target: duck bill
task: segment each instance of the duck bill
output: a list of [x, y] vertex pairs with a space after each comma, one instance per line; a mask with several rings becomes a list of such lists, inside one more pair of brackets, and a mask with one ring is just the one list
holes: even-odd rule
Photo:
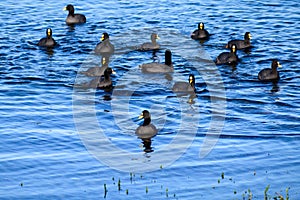
[[63, 11], [66, 11], [67, 9], [67, 7], [65, 7], [64, 6]]
[[142, 113], [138, 118], [138, 119], [142, 119], [144, 117]]

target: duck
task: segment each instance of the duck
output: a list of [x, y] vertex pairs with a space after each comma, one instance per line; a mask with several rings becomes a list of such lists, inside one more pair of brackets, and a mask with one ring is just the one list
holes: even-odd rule
[[250, 33], [251, 32], [246, 32], [244, 35], [244, 40], [233, 40], [229, 41], [227, 45], [226, 44], [226, 48], [231, 48], [232, 45], [235, 44], [237, 49], [239, 50], [242, 49], [250, 48], [251, 46], [251, 45], [250, 41], [252, 37]]
[[157, 42], [157, 41], [155, 40], [160, 39], [157, 33], [152, 33], [150, 38], [151, 40], [151, 42], [147, 42], [142, 44], [138, 49], [143, 51], [152, 50], [157, 50], [161, 47], [160, 46]]
[[143, 73], [167, 73], [172, 72], [174, 71], [172, 61], [172, 55], [171, 50], [167, 49], [165, 52], [165, 63], [151, 62], [153, 63], [146, 63], [139, 66], [141, 69]]
[[138, 118], [139, 119], [144, 119], [144, 121], [142, 125], [137, 128], [135, 133], [138, 137], [142, 139], [146, 138], [150, 138], [154, 137], [157, 133], [158, 131], [156, 127], [151, 122], [151, 116], [149, 111], [147, 110], [143, 110], [141, 114]]
[[218, 55], [217, 59], [216, 60], [216, 64], [236, 64], [238, 61], [238, 57], [236, 53], [236, 46], [234, 43], [231, 47], [231, 52], [224, 52]]
[[104, 32], [101, 37], [101, 42], [96, 45], [98, 46], [96, 46], [94, 51], [96, 52], [94, 53], [107, 54], [112, 54], [114, 51], [114, 46], [115, 45], [111, 44], [109, 37], [109, 34], [105, 32]]
[[176, 93], [177, 92], [195, 92], [195, 78], [193, 74], [190, 74], [189, 77], [188, 82], [176, 82], [173, 86], [172, 91]]
[[108, 67], [108, 62], [109, 58], [104, 56], [103, 56], [101, 60], [102, 66], [100, 67], [98, 66], [92, 67], [85, 71], [80, 72], [80, 73], [85, 75], [88, 76], [94, 77], [95, 76], [103, 76], [104, 74], [105, 69], [109, 68]]
[[191, 38], [196, 40], [199, 39], [203, 40], [208, 39], [209, 39], [210, 34], [209, 33], [206, 29], [205, 31], [204, 24], [205, 23], [200, 22], [198, 25], [198, 29], [197, 29], [191, 34]]
[[276, 81], [280, 79], [279, 72], [277, 70], [278, 67], [282, 67], [278, 60], [276, 59], [275, 59], [272, 61], [271, 68], [266, 68], [261, 70], [258, 74], [258, 79], [262, 81]]
[[65, 11], [69, 11], [69, 13], [65, 21], [66, 21], [66, 23], [70, 25], [75, 24], [86, 23], [86, 17], [82, 14], [75, 14], [74, 12], [75, 10], [73, 5], [70, 4], [65, 7], [64, 8]]
[[111, 68], [107, 68], [106, 70], [105, 68], [104, 75], [104, 79], [99, 81], [98, 85], [97, 83], [97, 88], [104, 89], [112, 86], [112, 83], [110, 75], [113, 74], [115, 74], [115, 71]]
[[47, 28], [46, 31], [46, 37], [39, 40], [38, 44], [36, 45], [40, 46], [49, 47], [53, 47], [57, 44], [55, 40], [52, 37], [52, 30], [51, 28]]

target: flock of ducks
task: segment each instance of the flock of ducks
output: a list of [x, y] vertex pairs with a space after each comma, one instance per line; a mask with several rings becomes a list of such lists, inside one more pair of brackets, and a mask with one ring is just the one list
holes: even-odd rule
[[[112, 82], [109, 76], [115, 72], [108, 66], [108, 60], [110, 55], [114, 53], [114, 45], [110, 42], [108, 33], [102, 33], [101, 42], [97, 44], [94, 50], [95, 53], [103, 55], [101, 63], [102, 63], [102, 67], [93, 67], [81, 73], [87, 76], [98, 77], [92, 81], [92, 85], [96, 88], [104, 88], [111, 87]], [[237, 54], [237, 50], [243, 50], [251, 48], [251, 36], [250, 32], [246, 32], [243, 40], [230, 40], [225, 47], [226, 48], [230, 49], [230, 52], [223, 52], [217, 56], [215, 62], [217, 65], [222, 64], [237, 64], [239, 60]], [[139, 66], [143, 73], [166, 73], [173, 72], [174, 70], [172, 62], [172, 53], [168, 48], [165, 52], [165, 62], [161, 63], [155, 62], [143, 64]], [[144, 110], [139, 118], [143, 118], [144, 120], [143, 124], [136, 129], [136, 134], [143, 138], [153, 137], [157, 133], [157, 129], [151, 122], [151, 116], [148, 110]], [[276, 68], [281, 66], [277, 60], [273, 60], [271, 67], [261, 70], [258, 74], [258, 79], [262, 81], [279, 81], [279, 73]], [[172, 88], [174, 92], [195, 92], [195, 78], [193, 74], [189, 74], [188, 82], [176, 82]], [[69, 25], [84, 23], [86, 23], [86, 17], [81, 14], [75, 14], [74, 6], [69, 4], [63, 9], [69, 12], [65, 22]], [[150, 38], [152, 42], [147, 42], [140, 45], [136, 50], [147, 51], [158, 50], [160, 47], [156, 40], [160, 38], [157, 33], [152, 33]], [[200, 22], [196, 30], [192, 32], [191, 39], [204, 41], [209, 39], [211, 35], [209, 33], [204, 27], [204, 23]], [[41, 39], [38, 43], [38, 46], [49, 47], [54, 47], [57, 43], [52, 36], [52, 31], [49, 27], [46, 31], [46, 37]], [[105, 78], [101, 79], [102, 75]]]

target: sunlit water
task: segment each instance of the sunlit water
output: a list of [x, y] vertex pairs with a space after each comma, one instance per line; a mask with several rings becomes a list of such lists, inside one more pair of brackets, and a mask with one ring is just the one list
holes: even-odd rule
[[[247, 199], [250, 195], [254, 199], [263, 199], [266, 186], [271, 185], [267, 193], [270, 198], [280, 195], [286, 196], [286, 187], [291, 199], [300, 199], [300, 178], [299, 117], [300, 111], [299, 72], [300, 18], [298, 1], [231, 1], [181, 2], [155, 1], [147, 2], [109, 1], [98, 3], [92, 1], [74, 2], [76, 12], [86, 14], [87, 24], [71, 27], [67, 26], [64, 21], [67, 14], [62, 9], [69, 2], [47, 1], [6, 1], [0, 3], [0, 53], [1, 57], [0, 74], [1, 91], [0, 100], [1, 125], [0, 144], [0, 199], [120, 199]], [[115, 87], [113, 91], [106, 91], [83, 88], [72, 89], [74, 85], [88, 82], [92, 79], [78, 73], [100, 63], [101, 57], [91, 53], [104, 31], [108, 32], [116, 49], [115, 53], [110, 59], [109, 65], [118, 73], [111, 78]], [[155, 31], [159, 33], [162, 49], [155, 53], [160, 62], [164, 62], [164, 49], [172, 49], [175, 73], [166, 75], [142, 74], [138, 66], [143, 63], [152, 62], [153, 52], [134, 51], [135, 46], [149, 40], [150, 34]], [[239, 51], [240, 63], [236, 66], [214, 66], [211, 61], [220, 53], [228, 40], [242, 37], [246, 31], [250, 31], [253, 37], [252, 42], [254, 47], [249, 52]], [[152, 139], [152, 153], [145, 153], [142, 141], [133, 133], [141, 122], [136, 119], [143, 109], [151, 110], [152, 121], [159, 129], [158, 135]], [[259, 82], [256, 77], [260, 69], [270, 67], [273, 58], [278, 59], [283, 66], [280, 70], [281, 78], [277, 84]], [[190, 73], [196, 74], [196, 96], [185, 95], [178, 97], [170, 90], [176, 81], [186, 81]], [[207, 30], [212, 34], [210, 40], [201, 44], [190, 39], [190, 34], [200, 21], [204, 22]], [[60, 45], [51, 50], [37, 47], [36, 43], [43, 37], [47, 27], [53, 28], [53, 36]], [[207, 132], [217, 137], [207, 137]], [[211, 142], [204, 149], [206, 140]], [[107, 190], [106, 197], [104, 184]]]

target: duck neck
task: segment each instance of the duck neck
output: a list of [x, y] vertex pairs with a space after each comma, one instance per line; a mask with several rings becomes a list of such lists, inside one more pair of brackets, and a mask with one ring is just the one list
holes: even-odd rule
[[195, 81], [192, 81], [190, 84], [193, 89], [195, 89]]
[[278, 66], [274, 65], [272, 67], [272, 72], [273, 74], [277, 74], [277, 67]]
[[109, 38], [105, 38], [102, 42], [103, 44], [104, 42], [104, 44], [109, 42]]
[[165, 55], [165, 64], [169, 66], [173, 65], [172, 64], [172, 59], [170, 51], [169, 53], [168, 51]]
[[250, 44], [250, 38], [245, 38], [244, 41], [246, 44]]
[[150, 124], [151, 122], [151, 118], [144, 118], [144, 121], [142, 126], [146, 126]]
[[105, 80], [109, 81], [110, 79], [110, 74], [106, 71], [105, 70], [104, 76], [104, 80]]
[[156, 45], [157, 44], [156, 39], [157, 38], [152, 38], [151, 40], [153, 45]]
[[72, 9], [69, 9], [69, 14], [67, 14], [74, 17], [74, 9], [70, 8]]

